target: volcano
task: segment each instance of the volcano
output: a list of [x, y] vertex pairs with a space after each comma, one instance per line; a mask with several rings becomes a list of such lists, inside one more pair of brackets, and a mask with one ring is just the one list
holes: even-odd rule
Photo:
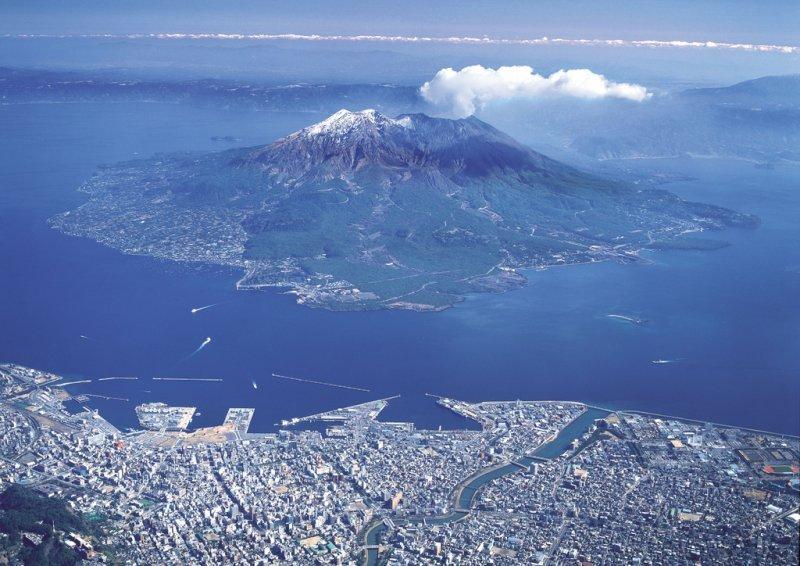
[[52, 218], [53, 225], [67, 233], [90, 237], [129, 253], [140, 253], [181, 261], [230, 265], [244, 269], [238, 288], [284, 287], [296, 294], [299, 303], [335, 309], [404, 308], [418, 310], [438, 310], [450, 306], [472, 292], [509, 290], [524, 283], [523, 269], [606, 260], [637, 261], [641, 248], [714, 248], [725, 243], [697, 235], [730, 227], [751, 228], [759, 223], [755, 217], [711, 205], [686, 201], [664, 190], [645, 189], [586, 173], [536, 152], [475, 117], [453, 120], [412, 113], [391, 118], [373, 110], [343, 111], [267, 145], [200, 155], [167, 155], [103, 168], [82, 188], [91, 198], [81, 208]]

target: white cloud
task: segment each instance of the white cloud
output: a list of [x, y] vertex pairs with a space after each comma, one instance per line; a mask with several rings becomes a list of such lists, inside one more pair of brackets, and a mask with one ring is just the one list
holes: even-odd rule
[[425, 99], [455, 117], [467, 117], [491, 101], [548, 96], [567, 96], [586, 99], [611, 98], [625, 99], [640, 102], [652, 96], [643, 86], [626, 83], [616, 83], [588, 69], [560, 70], [548, 76], [538, 75], [530, 66], [504, 66], [497, 69], [487, 68], [480, 65], [472, 65], [458, 71], [448, 68], [439, 70], [433, 79], [422, 85], [420, 92]]
[[480, 45], [525, 45], [529, 46], [554, 45], [623, 47], [697, 49], [731, 50], [759, 52], [776, 52], [788, 54], [800, 53], [800, 47], [793, 45], [734, 43], [712, 41], [662, 40], [633, 40], [582, 38], [494, 38], [486, 36], [476, 37], [467, 36], [443, 37], [373, 35], [331, 35], [282, 33], [276, 34], [208, 33], [161, 33], [149, 34], [4, 34], [0, 37], [33, 38], [67, 38], [71, 37], [121, 39], [180, 39], [205, 40], [209, 39], [222, 40], [313, 41], [415, 43], [434, 43]]

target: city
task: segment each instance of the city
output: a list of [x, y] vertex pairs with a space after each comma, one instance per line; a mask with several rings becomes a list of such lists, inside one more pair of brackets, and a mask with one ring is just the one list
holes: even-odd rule
[[96, 412], [82, 407], [62, 386], [62, 377], [15, 364], [0, 365], [0, 491], [19, 483], [45, 496], [63, 498], [73, 510], [98, 522], [101, 533], [96, 541], [82, 540], [86, 562], [181, 563], [415, 564], [426, 563], [469, 564], [639, 564], [715, 562], [789, 564], [797, 562], [800, 491], [799, 445], [795, 437], [627, 411], [615, 412], [567, 401], [519, 401], [472, 403], [437, 397], [438, 404], [480, 424], [480, 430], [418, 430], [410, 423], [377, 420], [391, 398], [286, 421], [277, 433], [248, 433], [252, 410], [233, 407], [222, 425], [189, 431], [174, 421], [195, 408], [158, 406], [141, 412], [142, 429], [123, 433]]

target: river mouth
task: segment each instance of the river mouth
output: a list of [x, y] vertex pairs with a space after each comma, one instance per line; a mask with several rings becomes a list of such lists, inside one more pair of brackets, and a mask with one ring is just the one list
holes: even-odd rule
[[[555, 438], [541, 445], [531, 453], [510, 463], [493, 466], [477, 471], [469, 478], [458, 484], [454, 490], [455, 505], [451, 511], [443, 515], [417, 516], [393, 519], [394, 524], [436, 525], [447, 524], [463, 520], [469, 515], [479, 490], [496, 479], [512, 474], [524, 472], [534, 463], [558, 458], [568, 450], [574, 441], [584, 435], [597, 421], [609, 415], [610, 411], [594, 407], [587, 407], [584, 411], [563, 428]], [[363, 535], [365, 542], [364, 565], [373, 566], [379, 563], [379, 555], [378, 548], [382, 537], [388, 529], [384, 521], [378, 521], [366, 528]]]

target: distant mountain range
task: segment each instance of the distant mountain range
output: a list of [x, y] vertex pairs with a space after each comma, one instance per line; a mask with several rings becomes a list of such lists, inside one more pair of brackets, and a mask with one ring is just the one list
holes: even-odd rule
[[714, 206], [688, 202], [662, 190], [645, 190], [590, 175], [539, 154], [475, 117], [455, 121], [411, 113], [390, 118], [370, 109], [354, 113], [343, 109], [325, 120], [264, 146], [200, 155], [171, 155], [104, 168], [82, 188], [91, 198], [81, 207], [52, 219], [52, 224], [66, 233], [90, 237], [124, 251], [184, 261], [206, 262], [241, 267], [245, 273], [239, 288], [284, 287], [297, 294], [300, 303], [336, 309], [397, 308], [436, 310], [452, 305], [469, 292], [506, 290], [525, 283], [519, 269], [610, 259], [635, 262], [642, 247], [714, 248], [722, 243], [696, 237], [704, 230], [757, 226], [757, 218]]
[[109, 102], [128, 101], [182, 103], [204, 106], [225, 107], [274, 111], [332, 112], [345, 105], [370, 106], [392, 112], [409, 111], [423, 106], [416, 88], [386, 84], [271, 84], [263, 82], [250, 83], [232, 80], [206, 79], [188, 80], [131, 78], [121, 71], [88, 72], [49, 71], [0, 67], [0, 103], [61, 102]]
[[644, 103], [634, 104], [609, 100], [599, 104], [588, 102], [540, 101], [516, 108], [513, 116], [490, 112], [486, 114], [494, 123], [524, 131], [528, 140], [551, 145], [598, 159], [622, 159], [656, 157], [734, 157], [769, 163], [800, 160], [800, 74], [756, 79], [727, 87], [695, 89], [656, 96]]
[[[700, 156], [745, 158], [760, 162], [800, 161], [800, 74], [756, 79], [727, 87], [692, 89], [656, 96], [644, 103], [632, 104], [625, 101], [588, 101], [548, 99], [519, 103], [512, 114], [491, 106], [482, 115], [493, 123], [524, 138], [528, 142], [551, 146], [597, 159]], [[131, 79], [123, 71], [67, 72], [0, 68], [0, 103], [117, 101], [178, 102], [204, 106], [248, 108], [275, 111], [302, 111], [329, 113], [341, 107], [372, 107], [388, 114], [426, 111], [426, 103], [419, 95], [417, 87], [386, 84], [303, 84], [275, 85], [226, 80]]]
[[731, 86], [715, 88], [692, 89], [681, 92], [681, 96], [687, 98], [696, 98], [705, 99], [716, 104], [733, 105], [741, 107], [766, 107], [772, 109], [783, 107], [796, 110], [800, 109], [800, 73], [795, 75], [771, 76], [741, 82]]

